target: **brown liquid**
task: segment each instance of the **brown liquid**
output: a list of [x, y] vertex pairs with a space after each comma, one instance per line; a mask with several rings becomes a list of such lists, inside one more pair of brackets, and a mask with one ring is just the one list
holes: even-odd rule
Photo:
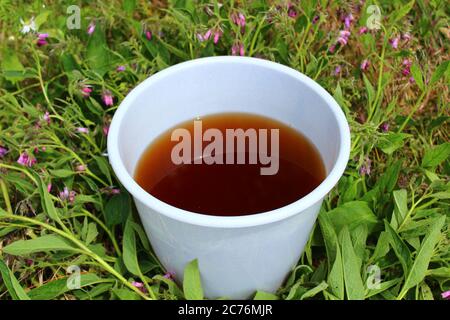
[[[190, 164], [175, 165], [171, 159], [172, 149], [179, 141], [171, 141], [172, 131], [176, 128], [185, 128], [191, 132], [193, 147], [194, 127], [194, 119], [180, 124], [165, 132], [152, 142], [144, 152], [139, 161], [135, 173], [135, 179], [142, 188], [160, 200], [176, 207], [198, 213], [220, 216], [236, 216], [260, 213], [282, 207], [298, 200], [309, 193], [319, 185], [325, 178], [325, 169], [319, 153], [311, 142], [297, 131], [278, 121], [268, 118], [251, 114], [239, 113], [223, 113], [202, 117], [203, 134], [208, 128], [216, 128], [222, 131], [225, 140], [225, 129], [268, 129], [268, 144], [270, 152], [270, 129], [279, 129], [279, 168], [277, 173], [273, 175], [260, 175], [260, 168], [269, 166], [260, 163], [252, 164], [230, 164]], [[210, 143], [203, 141], [203, 148]]]

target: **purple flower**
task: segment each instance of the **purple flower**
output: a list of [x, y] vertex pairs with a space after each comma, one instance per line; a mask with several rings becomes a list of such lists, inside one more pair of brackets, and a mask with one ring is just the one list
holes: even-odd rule
[[113, 104], [113, 98], [112, 93], [108, 90], [104, 90], [102, 94], [102, 99], [106, 107], [107, 106], [112, 106]]
[[364, 34], [368, 32], [368, 28], [364, 26], [360, 28], [358, 32], [360, 36], [361, 35]]
[[111, 194], [116, 195], [121, 193], [120, 189], [118, 188], [111, 188], [110, 191]]
[[45, 40], [50, 36], [46, 33], [39, 33], [38, 36], [37, 45], [39, 46], [43, 46], [48, 44], [49, 43]]
[[351, 13], [346, 16], [345, 15], [344, 22], [345, 28], [348, 29], [351, 27], [351, 23], [353, 22], [354, 18], [352, 14]]
[[67, 200], [69, 197], [69, 191], [67, 187], [64, 187], [63, 192], [62, 190], [59, 194], [59, 198], [63, 201]]
[[388, 132], [389, 130], [389, 123], [385, 122], [380, 125], [380, 130], [381, 128], [382, 132]]
[[202, 42], [206, 39], [204, 39], [202, 34], [201, 33], [197, 33], [196, 35], [198, 40], [201, 42]]
[[204, 33], [203, 38], [205, 41], [209, 39], [212, 33], [211, 29], [210, 29], [208, 30], [207, 30], [205, 34]]
[[116, 68], [116, 71], [120, 72], [125, 71], [126, 67], [125, 69], [125, 66], [121, 66], [123, 65], [119, 66]]
[[296, 9], [291, 5], [288, 9], [288, 16], [291, 18], [295, 19], [297, 16], [298, 15]]
[[87, 134], [89, 131], [89, 129], [84, 127], [80, 127], [76, 128], [76, 131], [79, 133]]
[[406, 58], [402, 61], [403, 68], [402, 70], [402, 74], [405, 76], [409, 76], [411, 72], [410, 70], [412, 63], [412, 61]]
[[371, 171], [371, 160], [367, 158], [364, 164], [361, 166], [359, 171], [360, 175], [364, 176], [365, 175], [370, 175]]
[[88, 85], [86, 85], [81, 88], [81, 93], [84, 98], [88, 98], [90, 95], [92, 91], [92, 88]]
[[82, 172], [86, 171], [86, 166], [81, 164], [77, 166], [76, 167], [76, 171], [78, 172]]
[[328, 49], [330, 53], [334, 53], [335, 51], [336, 45], [334, 44], [332, 45], [331, 45], [329, 49]]
[[167, 279], [169, 279], [173, 280], [175, 275], [175, 273], [171, 271], [169, 271], [165, 273], [163, 277]]
[[450, 298], [450, 290], [444, 292], [442, 292], [441, 295], [443, 299], [445, 299], [449, 300]]
[[106, 126], [103, 126], [102, 130], [104, 135], [107, 136], [109, 132], [109, 125], [104, 125]]
[[52, 185], [50, 182], [47, 186], [47, 192], [50, 193], [52, 189]]
[[243, 56], [245, 55], [245, 51], [244, 47], [242, 43], [234, 43], [231, 49], [231, 54], [234, 56], [238, 55]]
[[143, 283], [141, 282], [132, 281], [131, 284], [133, 286], [137, 288], [141, 291], [145, 293], [147, 292], [147, 291]]
[[399, 38], [398, 36], [394, 38], [389, 40], [389, 42], [391, 45], [393, 49], [397, 49], [399, 44], [400, 36]]
[[32, 167], [37, 161], [33, 156], [28, 155], [28, 153], [26, 152], [22, 152], [19, 157], [17, 161], [17, 163], [18, 163], [24, 166]]
[[348, 41], [348, 39], [351, 33], [347, 30], [343, 30], [339, 32], [339, 36], [337, 40], [338, 43], [342, 46], [346, 45]]
[[213, 43], [216, 44], [217, 44], [219, 40], [222, 35], [222, 31], [218, 30], [217, 29], [214, 33]]
[[334, 71], [334, 75], [336, 76], [340, 74], [342, 69], [340, 65], [336, 66], [336, 67]]
[[88, 27], [87, 29], [87, 33], [88, 35], [92, 35], [94, 33], [95, 29], [96, 26], [94, 22], [91, 22]]
[[412, 38], [412, 37], [409, 33], [405, 33], [402, 35], [402, 39], [406, 42], [409, 42]]
[[2, 158], [8, 153], [8, 149], [5, 148], [0, 146], [0, 158]]
[[319, 21], [320, 17], [321, 16], [318, 15], [314, 16], [312, 20], [312, 24], [315, 24]]
[[361, 64], [360, 67], [361, 70], [363, 71], [367, 71], [370, 65], [370, 61], [368, 59], [364, 59]]
[[48, 111], [46, 111], [43, 116], [43, 120], [47, 122], [47, 124], [50, 124], [51, 118], [50, 120], [50, 115]]
[[233, 23], [240, 27], [240, 30], [242, 34], [245, 32], [246, 20], [246, 19], [244, 15], [245, 14], [233, 12], [230, 17]]

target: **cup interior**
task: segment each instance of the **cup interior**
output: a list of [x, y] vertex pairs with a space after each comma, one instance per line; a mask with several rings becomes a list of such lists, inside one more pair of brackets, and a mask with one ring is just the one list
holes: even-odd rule
[[[317, 148], [322, 158], [328, 176], [336, 168], [335, 175], [341, 175], [348, 159], [350, 137], [348, 125], [340, 108], [332, 97], [314, 81], [299, 72], [279, 64], [259, 59], [236, 57], [211, 57], [186, 62], [164, 70], [149, 78], [138, 86], [127, 96], [118, 109], [112, 123], [108, 140], [108, 150], [113, 167], [117, 173], [117, 166], [121, 166], [122, 175], [128, 174], [127, 180], [133, 176], [138, 161], [143, 152], [152, 141], [162, 133], [182, 122], [206, 115], [227, 112], [238, 112], [253, 113], [275, 119], [291, 126], [306, 136]], [[328, 182], [324, 196], [338, 180]], [[119, 174], [119, 179], [128, 188]]]

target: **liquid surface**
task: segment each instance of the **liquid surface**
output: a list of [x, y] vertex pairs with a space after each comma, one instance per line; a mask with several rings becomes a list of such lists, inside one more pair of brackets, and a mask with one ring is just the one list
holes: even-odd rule
[[[174, 164], [171, 157], [172, 148], [180, 142], [171, 140], [172, 131], [177, 128], [184, 128], [190, 130], [193, 147], [194, 128], [194, 119], [180, 124], [162, 134], [150, 144], [141, 156], [135, 171], [135, 180], [145, 190], [160, 200], [176, 207], [197, 213], [220, 216], [236, 216], [260, 213], [282, 207], [298, 200], [309, 193], [319, 185], [325, 178], [325, 170], [321, 157], [313, 144], [305, 137], [294, 129], [278, 121], [268, 118], [251, 114], [239, 113], [223, 113], [201, 117], [203, 132], [209, 128], [217, 128], [225, 135], [225, 130], [241, 128], [245, 130], [250, 128], [261, 129], [279, 129], [279, 163], [278, 172], [273, 175], [261, 175], [260, 168], [268, 166], [260, 163], [254, 164]], [[203, 141], [203, 148], [210, 143]], [[270, 133], [268, 144], [270, 147]]]

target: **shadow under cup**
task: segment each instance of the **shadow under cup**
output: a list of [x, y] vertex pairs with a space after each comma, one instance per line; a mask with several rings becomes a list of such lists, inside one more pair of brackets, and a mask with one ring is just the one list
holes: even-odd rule
[[[333, 98], [313, 80], [294, 70], [279, 64], [259, 59], [240, 57], [212, 57], [194, 60], [171, 67], [152, 76], [136, 87], [124, 100], [114, 116], [108, 137], [108, 153], [111, 164], [119, 180], [133, 197], [143, 225], [157, 256], [168, 271], [174, 272], [177, 280], [182, 282], [184, 266], [193, 259], [198, 259], [205, 296], [209, 298], [225, 297], [239, 299], [249, 298], [257, 290], [275, 292], [299, 258], [307, 241], [318, 214], [323, 198], [337, 182], [344, 170], [348, 160], [350, 148], [350, 137], [348, 124], [340, 108]], [[295, 128], [312, 141], [322, 157], [327, 174], [326, 179], [308, 195], [293, 203], [278, 209], [254, 215], [226, 217], [201, 215], [170, 206], [147, 193], [133, 179], [135, 168], [142, 154], [149, 144], [162, 133], [180, 123], [201, 116], [224, 112], [243, 112], [257, 114], [278, 120]]]

